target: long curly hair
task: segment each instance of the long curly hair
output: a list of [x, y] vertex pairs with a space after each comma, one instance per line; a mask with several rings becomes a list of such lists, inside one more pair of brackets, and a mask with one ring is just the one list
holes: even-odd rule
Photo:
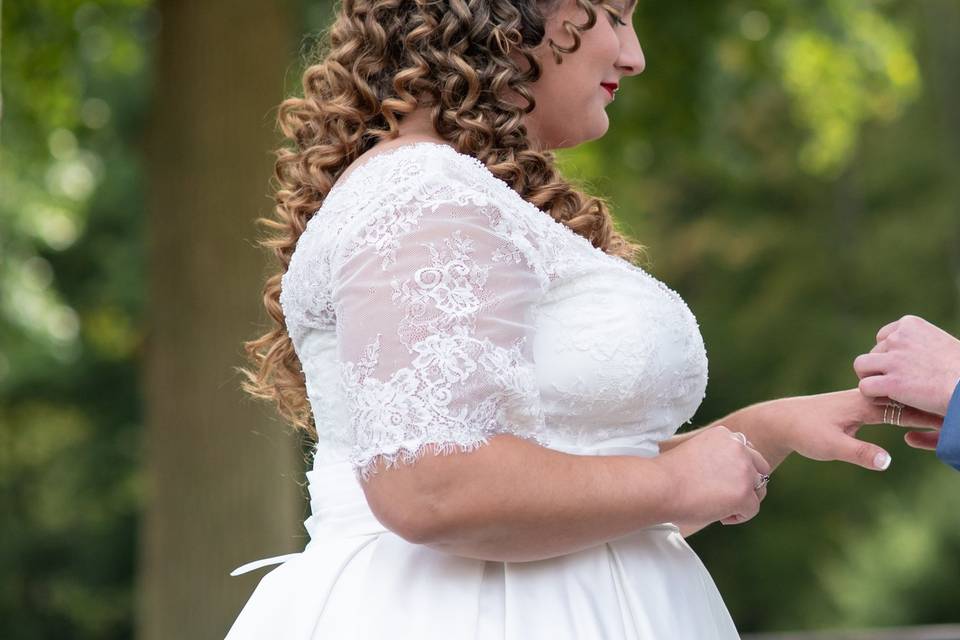
[[[243, 389], [254, 397], [275, 401], [280, 416], [315, 439], [316, 433], [301, 366], [286, 328], [280, 301], [281, 282], [299, 238], [339, 176], [356, 159], [380, 140], [397, 138], [399, 122], [419, 106], [428, 107], [435, 131], [458, 151], [476, 158], [522, 197], [605, 252], [632, 262], [642, 254], [642, 247], [617, 232], [606, 201], [577, 191], [558, 171], [553, 152], [532, 149], [522, 117], [536, 108], [529, 87], [541, 77], [542, 68], [531, 52], [545, 37], [545, 21], [563, 0], [342, 0], [326, 41], [321, 41], [312, 64], [302, 73], [303, 96], [282, 101], [277, 120], [287, 143], [276, 152], [275, 218], [258, 218], [269, 234], [258, 242], [277, 257], [280, 269], [266, 279], [262, 299], [273, 325], [264, 335], [243, 344], [253, 370], [241, 368]], [[565, 20], [563, 26], [573, 43], [563, 47], [551, 39], [548, 44], [557, 63], [580, 48], [581, 33], [597, 24], [596, 5], [620, 18], [616, 9], [603, 0], [573, 0], [587, 16], [581, 25]], [[528, 103], [521, 107], [505, 101], [501, 95], [508, 87]], [[510, 54], [519, 54], [530, 66], [522, 72]]]

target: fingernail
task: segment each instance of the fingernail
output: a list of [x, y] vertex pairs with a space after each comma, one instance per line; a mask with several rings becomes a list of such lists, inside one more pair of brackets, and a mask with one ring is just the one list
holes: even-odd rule
[[881, 452], [876, 455], [874, 459], [874, 464], [877, 469], [882, 470], [886, 470], [890, 466], [891, 460], [891, 456], [886, 452]]

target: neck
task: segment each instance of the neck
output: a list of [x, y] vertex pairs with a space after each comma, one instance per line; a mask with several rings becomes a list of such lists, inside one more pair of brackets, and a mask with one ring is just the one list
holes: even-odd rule
[[[434, 128], [430, 113], [430, 107], [419, 107], [412, 112], [403, 117], [398, 126], [399, 137], [408, 138], [422, 138], [443, 143], [447, 143]], [[537, 137], [532, 123], [528, 118], [525, 122], [531, 149], [543, 150], [537, 143]]]

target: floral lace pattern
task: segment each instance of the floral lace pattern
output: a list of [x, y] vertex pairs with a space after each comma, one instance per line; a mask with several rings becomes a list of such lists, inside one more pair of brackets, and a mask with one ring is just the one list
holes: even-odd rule
[[[344, 385], [351, 404], [351, 425], [357, 437], [354, 449], [354, 461], [365, 480], [372, 473], [374, 457], [382, 457], [387, 467], [416, 460], [428, 445], [441, 445], [444, 452], [469, 451], [486, 442], [489, 435], [509, 432], [530, 438], [531, 432], [523, 428], [542, 426], [542, 416], [528, 411], [536, 406], [537, 392], [533, 371], [523, 363], [519, 343], [508, 349], [499, 348], [488, 340], [479, 340], [462, 333], [451, 335], [433, 335], [414, 346], [416, 356], [411, 366], [398, 370], [385, 382], [369, 373], [376, 369], [381, 336], [369, 345], [358, 363], [346, 362], [342, 370]], [[477, 377], [491, 380], [494, 392], [481, 395], [479, 400], [468, 405], [453, 403], [456, 385], [477, 385]]]
[[437, 333], [445, 334], [457, 327], [468, 325], [478, 312], [481, 305], [481, 297], [489, 268], [477, 264], [470, 258], [473, 242], [458, 230], [453, 232], [453, 236], [444, 241], [445, 247], [439, 250], [432, 242], [427, 244], [431, 258], [430, 266], [420, 268], [409, 278], [401, 282], [397, 279], [390, 280], [393, 290], [392, 301], [409, 310], [402, 320], [398, 332], [403, 343], [409, 348], [415, 348], [411, 343], [414, 336], [423, 335], [428, 338]]
[[477, 449], [498, 433], [510, 433], [548, 446], [559, 443], [585, 444], [623, 437], [657, 440], [667, 437], [696, 411], [706, 387], [706, 356], [695, 319], [678, 295], [640, 269], [602, 251], [522, 198], [476, 159], [437, 143], [414, 143], [376, 154], [334, 187], [301, 238], [282, 283], [281, 303], [289, 332], [302, 362], [319, 435], [317, 457], [349, 460], [365, 479], [381, 458], [387, 467], [415, 461], [429, 449], [439, 454]]

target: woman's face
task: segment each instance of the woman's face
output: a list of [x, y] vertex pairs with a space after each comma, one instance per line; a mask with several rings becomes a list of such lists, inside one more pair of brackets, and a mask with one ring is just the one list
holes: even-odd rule
[[572, 54], [563, 54], [563, 63], [557, 64], [548, 43], [552, 39], [558, 46], [569, 47], [574, 41], [563, 27], [564, 21], [580, 24], [585, 22], [587, 15], [574, 0], [561, 0], [561, 5], [547, 18], [545, 38], [533, 52], [543, 68], [542, 77], [530, 87], [537, 104], [534, 110], [524, 119], [533, 146], [545, 150], [570, 147], [604, 136], [609, 125], [606, 107], [612, 100], [611, 94], [602, 84], [618, 85], [623, 77], [636, 75], [644, 71], [645, 61], [632, 20], [636, 0], [607, 0], [626, 24], [619, 24], [617, 16], [601, 6], [594, 5], [597, 16], [595, 27], [582, 32], [580, 48]]

